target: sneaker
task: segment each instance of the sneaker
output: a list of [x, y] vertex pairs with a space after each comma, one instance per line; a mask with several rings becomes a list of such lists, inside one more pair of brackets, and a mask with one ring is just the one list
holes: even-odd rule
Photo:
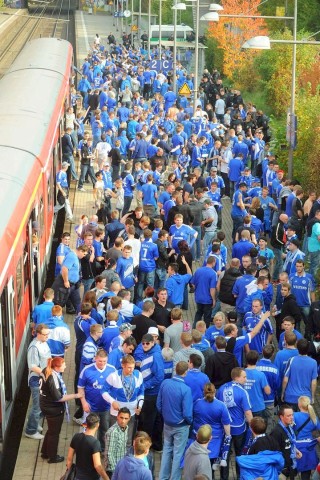
[[43, 427], [39, 425], [38, 425], [37, 429], [39, 433], [42, 433], [43, 429]]
[[25, 433], [25, 436], [28, 438], [36, 440], [42, 440], [44, 437], [45, 436], [38, 432], [37, 432], [33, 434], [29, 434]]
[[81, 417], [79, 418], [73, 417], [73, 421], [79, 425], [82, 426], [83, 424], [83, 418]]
[[83, 187], [79, 188], [77, 190], [82, 192], [86, 192], [86, 189]]

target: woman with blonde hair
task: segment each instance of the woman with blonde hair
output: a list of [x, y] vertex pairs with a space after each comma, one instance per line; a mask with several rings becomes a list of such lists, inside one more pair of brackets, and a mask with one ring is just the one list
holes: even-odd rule
[[260, 220], [263, 222], [264, 220], [264, 211], [261, 205], [261, 202], [259, 198], [258, 197], [254, 197], [252, 200], [250, 207], [250, 208], [255, 210], [255, 216]]
[[311, 471], [316, 469], [319, 461], [316, 450], [316, 444], [320, 441], [320, 437], [314, 438], [313, 433], [320, 429], [320, 422], [311, 403], [309, 396], [299, 396], [298, 403], [299, 412], [294, 413], [294, 429], [297, 440], [297, 449], [302, 453], [302, 457], [297, 460], [297, 469], [301, 476], [301, 480], [309, 480], [311, 477]]
[[65, 458], [57, 454], [57, 450], [59, 441], [59, 436], [65, 413], [69, 417], [68, 401], [79, 398], [83, 395], [78, 393], [74, 394], [67, 394], [66, 387], [61, 374], [64, 372], [66, 367], [65, 361], [62, 357], [48, 358], [47, 366], [40, 375], [40, 407], [43, 414], [47, 418], [48, 429], [45, 435], [41, 450], [41, 458], [48, 459], [48, 463], [61, 463]]

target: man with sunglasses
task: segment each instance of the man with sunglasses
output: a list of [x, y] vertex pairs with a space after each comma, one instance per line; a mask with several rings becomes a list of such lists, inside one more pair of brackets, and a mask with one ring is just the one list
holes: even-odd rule
[[32, 341], [29, 346], [27, 354], [28, 370], [29, 368], [28, 384], [31, 390], [32, 402], [31, 410], [28, 419], [25, 434], [26, 437], [37, 440], [43, 439], [44, 437], [41, 433], [42, 429], [39, 425], [41, 411], [40, 407], [39, 386], [39, 378], [42, 371], [47, 365], [47, 361], [51, 356], [51, 352], [47, 342], [50, 331], [46, 324], [41, 323], [36, 326], [36, 336]]
[[147, 432], [152, 439], [152, 448], [157, 451], [162, 451], [162, 431], [163, 427], [161, 417], [156, 407], [157, 398], [161, 383], [164, 379], [164, 368], [161, 351], [156, 343], [155, 345], [154, 337], [148, 333], [142, 336], [142, 344], [143, 352], [140, 369], [143, 379], [145, 392], [144, 403], [140, 417], [139, 430]]

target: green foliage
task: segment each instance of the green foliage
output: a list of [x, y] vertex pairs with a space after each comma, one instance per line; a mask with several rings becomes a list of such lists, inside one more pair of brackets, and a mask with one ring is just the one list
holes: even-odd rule
[[223, 62], [224, 58], [222, 49], [218, 48], [218, 43], [216, 39], [212, 37], [207, 38], [207, 49], [205, 49], [205, 62], [206, 66], [210, 71], [214, 68], [218, 68], [218, 71], [222, 72], [223, 68]]

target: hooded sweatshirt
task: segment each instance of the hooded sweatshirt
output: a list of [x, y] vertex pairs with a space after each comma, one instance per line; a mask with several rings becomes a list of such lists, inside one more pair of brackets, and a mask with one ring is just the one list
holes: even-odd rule
[[150, 470], [144, 464], [143, 460], [136, 458], [131, 455], [127, 455], [123, 459], [119, 461], [113, 474], [112, 477], [113, 480], [121, 480], [125, 479], [136, 480], [152, 480], [152, 475]]
[[261, 477], [265, 480], [278, 480], [278, 476], [284, 466], [284, 460], [282, 454], [279, 452], [270, 451], [266, 450], [257, 454], [251, 455], [245, 455], [239, 456], [235, 459], [240, 467], [240, 480], [253, 480], [257, 478], [257, 477]]
[[224, 351], [218, 351], [210, 356], [207, 361], [206, 365], [205, 372], [208, 376], [210, 380], [215, 386], [217, 389], [222, 385], [226, 383], [231, 381], [231, 370], [234, 368], [239, 366], [234, 354]]
[[207, 475], [208, 478], [211, 478], [212, 474], [210, 461], [209, 458], [209, 450], [196, 441], [191, 444], [191, 445], [187, 450], [185, 455], [184, 464], [184, 480], [192, 480], [197, 475]]
[[169, 277], [166, 282], [165, 286], [168, 292], [168, 300], [176, 305], [182, 305], [183, 301], [184, 291], [185, 285], [187, 285], [192, 277], [192, 275], [188, 274], [182, 275], [178, 274], [174, 274]]

